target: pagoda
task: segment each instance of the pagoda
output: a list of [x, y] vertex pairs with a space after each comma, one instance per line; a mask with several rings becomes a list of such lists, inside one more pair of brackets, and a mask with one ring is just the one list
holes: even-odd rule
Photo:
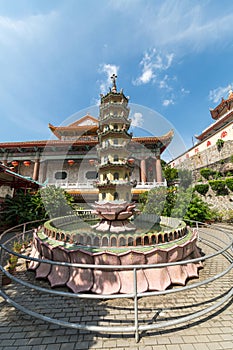
[[118, 233], [127, 232], [136, 230], [132, 223], [128, 220], [135, 210], [135, 204], [131, 202], [131, 190], [134, 185], [130, 182], [130, 178], [133, 168], [134, 159], [130, 157], [130, 153], [128, 146], [132, 138], [132, 134], [128, 132], [131, 122], [129, 118], [128, 98], [123, 93], [123, 91], [117, 92], [116, 81], [117, 76], [113, 73], [112, 80], [112, 87], [107, 95], [101, 95], [101, 99], [99, 119], [98, 138], [99, 144], [97, 148], [99, 161], [98, 168], [98, 180], [96, 185], [99, 190], [99, 201], [94, 204], [95, 212], [102, 220], [95, 227], [96, 231], [104, 232], [108, 231]]

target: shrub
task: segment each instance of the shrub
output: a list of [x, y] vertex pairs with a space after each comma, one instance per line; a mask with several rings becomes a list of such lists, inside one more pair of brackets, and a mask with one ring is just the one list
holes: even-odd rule
[[167, 166], [164, 166], [163, 170], [163, 174], [166, 179], [169, 185], [169, 183], [171, 183], [176, 179], [178, 179], [178, 172], [176, 168], [171, 168], [171, 166], [169, 165], [165, 165]]
[[233, 176], [233, 170], [229, 170], [226, 174], [227, 177], [229, 177]]
[[3, 219], [3, 223], [13, 226], [14, 225], [23, 223], [27, 221], [32, 221], [40, 219], [43, 219], [46, 215], [45, 209], [40, 195], [39, 191], [33, 194], [28, 190], [25, 194], [24, 190], [18, 190], [13, 198], [9, 197], [6, 197], [3, 203], [3, 212], [4, 210]]
[[73, 213], [73, 203], [74, 199], [71, 195], [61, 188], [57, 187], [53, 185], [51, 185], [44, 188], [40, 189], [40, 194], [43, 201], [43, 204], [47, 213], [50, 217], [51, 218], [63, 216], [70, 215]]
[[216, 179], [216, 180], [222, 177], [222, 176], [221, 172], [218, 171], [214, 172], [213, 170], [213, 174], [212, 174], [214, 179]]
[[201, 176], [202, 176], [207, 180], [209, 180], [210, 176], [214, 175], [215, 173], [216, 172], [209, 168], [204, 168], [200, 170], [200, 172]]
[[208, 221], [212, 219], [212, 212], [207, 203], [204, 202], [201, 198], [194, 194], [193, 195], [192, 199], [188, 207], [186, 213], [184, 217], [184, 220], [192, 220], [197, 221], [204, 222]]
[[214, 192], [215, 190], [216, 195], [220, 196], [221, 195], [227, 195], [228, 193], [228, 189], [226, 187], [226, 182], [222, 180], [210, 180], [209, 183], [211, 187], [213, 190]]
[[216, 145], [219, 152], [220, 152], [224, 145], [224, 140], [220, 139], [219, 138], [216, 142]]
[[227, 178], [229, 179], [225, 179], [227, 180], [225, 181], [228, 188], [232, 191], [233, 191], [233, 178]]
[[206, 195], [207, 191], [208, 193], [209, 188], [209, 184], [197, 184], [194, 188], [194, 190], [198, 192], [198, 193], [202, 195]]

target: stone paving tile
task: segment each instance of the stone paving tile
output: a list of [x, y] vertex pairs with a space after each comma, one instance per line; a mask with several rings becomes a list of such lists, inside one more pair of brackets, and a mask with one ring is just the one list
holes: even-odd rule
[[208, 349], [211, 350], [222, 350], [223, 349], [221, 345], [219, 344], [221, 343], [215, 342], [217, 343], [213, 342], [211, 342], [207, 344]]

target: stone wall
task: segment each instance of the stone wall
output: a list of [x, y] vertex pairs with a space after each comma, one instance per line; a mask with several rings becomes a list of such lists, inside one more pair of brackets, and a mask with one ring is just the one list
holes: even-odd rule
[[225, 141], [223, 146], [221, 150], [220, 151], [218, 150], [216, 145], [214, 145], [203, 151], [189, 158], [187, 158], [178, 164], [177, 163], [176, 168], [181, 169], [198, 170], [202, 168], [207, 167], [215, 168], [215, 163], [227, 162], [233, 154], [233, 140], [227, 140], [229, 141]]

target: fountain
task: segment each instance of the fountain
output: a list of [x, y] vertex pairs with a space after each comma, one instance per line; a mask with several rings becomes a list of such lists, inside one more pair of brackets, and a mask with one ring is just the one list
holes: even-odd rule
[[[112, 87], [109, 92], [101, 97], [98, 134], [99, 144], [97, 149], [98, 157], [98, 179], [95, 184], [99, 190], [99, 200], [93, 204], [93, 210], [88, 212], [84, 215], [73, 215], [49, 220], [35, 231], [31, 256], [56, 261], [72, 263], [97, 265], [95, 269], [54, 265], [32, 261], [28, 267], [36, 272], [36, 278], [47, 278], [52, 287], [66, 285], [75, 293], [84, 292], [90, 292], [102, 294], [129, 293], [133, 292], [133, 278], [132, 269], [120, 269], [119, 265], [142, 265], [142, 269], [137, 270], [137, 288], [139, 293], [151, 290], [164, 290], [174, 284], [184, 285], [189, 278], [198, 277], [198, 270], [202, 264], [189, 262], [186, 264], [148, 268], [147, 265], [162, 264], [200, 257], [200, 252], [196, 244], [198, 231], [190, 229], [182, 220], [147, 214], [140, 214], [136, 207], [136, 203], [131, 201], [131, 191], [133, 184], [130, 179], [134, 165], [134, 160], [129, 149], [132, 136], [128, 131], [130, 126], [128, 99], [121, 91], [117, 92], [116, 81], [117, 76], [112, 75]], [[112, 269], [98, 269], [98, 265], [113, 265]], [[92, 159], [90, 163], [96, 163]]]

